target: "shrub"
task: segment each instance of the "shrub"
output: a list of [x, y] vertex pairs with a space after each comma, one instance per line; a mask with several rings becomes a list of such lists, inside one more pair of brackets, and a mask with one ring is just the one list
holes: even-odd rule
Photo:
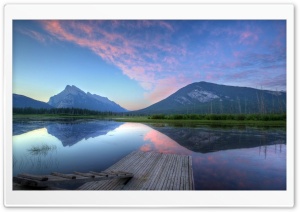
[[152, 115], [151, 118], [152, 119], [165, 119], [165, 115], [161, 114], [154, 114], [156, 115]]

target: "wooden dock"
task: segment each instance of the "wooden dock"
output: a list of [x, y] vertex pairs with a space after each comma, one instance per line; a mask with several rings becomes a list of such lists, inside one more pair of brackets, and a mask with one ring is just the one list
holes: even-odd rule
[[100, 172], [95, 172], [91, 171], [87, 173], [75, 172], [68, 174], [53, 172], [48, 175], [35, 175], [23, 173], [13, 178], [14, 185], [14, 189], [19, 190], [31, 188], [34, 189], [63, 189], [64, 186], [75, 184], [78, 190], [194, 190], [194, 182], [192, 170], [192, 163], [191, 156], [178, 155], [172, 154], [165, 154], [154, 152], [150, 152], [134, 151], [104, 171]]
[[84, 184], [77, 189], [79, 190], [194, 190], [194, 182], [192, 170], [192, 161], [191, 156], [178, 155], [172, 154], [165, 154], [154, 152], [148, 152], [134, 151], [104, 171], [107, 172], [125, 172], [132, 173], [133, 177], [129, 179], [123, 178], [89, 182]]

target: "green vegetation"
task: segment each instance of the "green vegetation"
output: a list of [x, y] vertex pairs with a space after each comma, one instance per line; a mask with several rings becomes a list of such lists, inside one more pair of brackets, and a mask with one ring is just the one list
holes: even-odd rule
[[274, 114], [174, 114], [170, 115], [162, 114], [158, 114], [147, 116], [142, 116], [136, 115], [129, 113], [120, 113], [104, 112], [92, 111], [84, 109], [68, 108], [46, 109], [20, 108], [14, 108], [13, 111], [14, 112], [13, 116], [14, 120], [25, 120], [55, 120], [66, 119], [70, 120], [79, 119], [111, 119], [116, 121], [129, 122], [154, 123], [168, 123], [177, 125], [180, 124], [189, 124], [194, 125], [194, 124], [217, 125], [242, 125], [265, 126], [286, 126], [286, 113]]
[[78, 115], [60, 114], [13, 114], [13, 119], [16, 120], [40, 120], [51, 121], [68, 119], [72, 120], [81, 119], [104, 119], [108, 117], [109, 116], [95, 115]]
[[218, 120], [223, 120], [250, 121], [285, 121], [286, 119], [286, 114], [176, 114], [172, 115], [156, 114], [158, 115], [153, 115], [148, 117], [148, 119], [157, 119], [178, 120], [215, 120], [220, 121]]
[[138, 116], [140, 117], [135, 117], [115, 118], [111, 118], [116, 121], [127, 122], [151, 123], [172, 124], [170, 125], [179, 126], [187, 126], [204, 125], [225, 126], [229, 125], [248, 126], [256, 126], [285, 127], [286, 125], [286, 121], [284, 120], [274, 121], [252, 120], [242, 120], [244, 121], [238, 120], [214, 120], [202, 119], [204, 120], [196, 119], [150, 119], [149, 117], [143, 116]]
[[110, 112], [102, 112], [76, 108], [58, 108], [46, 109], [24, 108], [13, 108], [13, 118], [16, 119], [38, 120], [48, 120], [69, 119], [103, 119], [109, 117], [119, 116], [121, 114]]
[[175, 114], [171, 115], [157, 114], [150, 116], [144, 116], [124, 118], [116, 118], [115, 120], [119, 121], [130, 122], [153, 123], [166, 123], [174, 125], [187, 125], [191, 126], [196, 125], [216, 125], [220, 126], [229, 125], [240, 125], [263, 126], [275, 126], [286, 127], [286, 114]]
[[58, 115], [70, 115], [74, 116], [79, 115], [92, 115], [105, 116], [114, 115], [118, 113], [108, 112], [102, 112], [85, 109], [75, 108], [61, 108], [43, 109], [37, 109], [29, 107], [25, 107], [27, 108], [13, 108], [13, 114], [39, 114]]

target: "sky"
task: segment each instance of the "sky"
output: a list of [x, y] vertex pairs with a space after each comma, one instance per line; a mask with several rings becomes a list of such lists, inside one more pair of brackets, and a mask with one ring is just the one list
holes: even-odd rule
[[286, 21], [282, 20], [77, 20], [13, 20], [13, 93], [21, 94], [41, 101], [48, 102], [50, 97], [59, 93], [68, 85], [74, 85], [84, 91], [106, 97], [129, 110], [141, 109], [151, 105], [167, 97], [181, 88], [191, 83], [203, 81], [226, 85], [239, 86], [271, 90], [286, 90]]

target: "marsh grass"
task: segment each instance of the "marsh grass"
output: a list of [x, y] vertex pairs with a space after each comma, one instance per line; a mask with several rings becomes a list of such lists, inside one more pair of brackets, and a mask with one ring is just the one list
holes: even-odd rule
[[58, 169], [60, 163], [57, 157], [56, 158], [57, 150], [57, 146], [53, 145], [41, 144], [43, 145], [35, 145], [28, 149], [27, 148], [27, 153], [22, 155], [17, 156], [13, 156], [13, 167], [20, 172], [27, 172], [31, 172], [27, 170], [54, 170]]
[[36, 146], [32, 146], [29, 150], [28, 148], [28, 152], [32, 155], [37, 156], [46, 156], [49, 152], [56, 151], [57, 147], [55, 145], [51, 145], [43, 144], [44, 145]]

